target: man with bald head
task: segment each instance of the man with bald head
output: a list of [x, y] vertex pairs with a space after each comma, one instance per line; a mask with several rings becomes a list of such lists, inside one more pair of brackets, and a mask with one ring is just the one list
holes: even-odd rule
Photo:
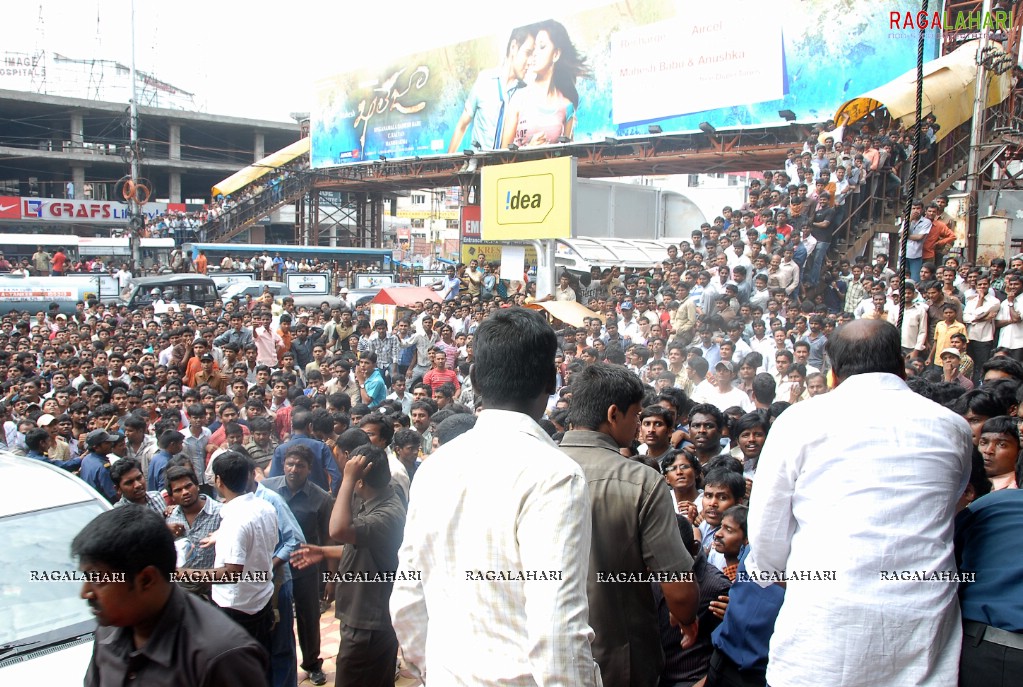
[[884, 320], [856, 320], [839, 327], [826, 344], [837, 382], [834, 390], [790, 407], [773, 425], [758, 464], [757, 485], [751, 497], [748, 524], [751, 553], [745, 569], [762, 587], [780, 580], [787, 584], [785, 597], [771, 640], [766, 680], [773, 687], [814, 686], [825, 684], [955, 686], [962, 638], [953, 546], [953, 522], [957, 503], [969, 479], [972, 447], [970, 428], [963, 418], [911, 391], [905, 383], [899, 331]]

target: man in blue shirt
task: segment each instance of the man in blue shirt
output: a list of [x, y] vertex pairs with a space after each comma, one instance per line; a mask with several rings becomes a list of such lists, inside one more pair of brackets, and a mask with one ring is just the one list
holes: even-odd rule
[[765, 687], [769, 643], [774, 630], [775, 621], [784, 599], [784, 589], [776, 584], [764, 588], [748, 577], [745, 562], [749, 549], [739, 562], [736, 579], [727, 596], [711, 604], [712, 613], [723, 601], [727, 609], [722, 624], [713, 632], [712, 641], [714, 648], [705, 687]]
[[80, 478], [101, 493], [112, 503], [116, 501], [118, 497], [117, 491], [109, 472], [110, 462], [107, 456], [114, 444], [120, 437], [115, 434], [110, 434], [103, 430], [94, 430], [86, 436], [86, 445], [89, 451], [82, 460]]
[[158, 491], [163, 490], [165, 485], [164, 480], [164, 472], [171, 458], [183, 450], [184, 434], [175, 430], [167, 430], [158, 439], [159, 450], [153, 456], [150, 462], [147, 478], [148, 484]]
[[312, 418], [312, 413], [303, 410], [294, 412], [292, 416], [293, 433], [290, 439], [277, 447], [274, 452], [268, 477], [284, 476], [284, 458], [290, 448], [296, 445], [307, 446], [312, 452], [314, 458], [309, 479], [318, 486], [336, 496], [341, 482], [341, 474], [330, 448], [323, 442], [311, 437], [308, 433]]
[[377, 355], [371, 351], [362, 351], [360, 355], [358, 366], [356, 370], [356, 380], [360, 394], [358, 401], [367, 404], [370, 409], [375, 409], [386, 400], [387, 393], [387, 385], [381, 373], [377, 368]]
[[461, 281], [456, 274], [455, 268], [449, 266], [446, 271], [446, 277], [440, 281], [433, 284], [433, 286], [440, 286], [443, 301], [453, 301], [458, 298], [460, 289]]
[[[1010, 676], [1023, 674], [1023, 555], [1010, 536], [1023, 528], [1023, 489], [1003, 489], [978, 498], [958, 514], [956, 521], [955, 549], [960, 575], [959, 595], [963, 624], [963, 639], [960, 663], [960, 684], [964, 687], [992, 687], [1008, 683]], [[1018, 461], [1016, 467], [1017, 484], [1023, 477], [1023, 461]]]
[[25, 442], [27, 450], [27, 457], [51, 464], [71, 472], [78, 470], [81, 466], [82, 462], [82, 458], [76, 458], [66, 461], [57, 461], [49, 459], [46, 453], [49, 449], [53, 440], [46, 429], [38, 428], [28, 432], [25, 437]]
[[277, 516], [279, 540], [273, 555], [275, 598], [273, 604], [276, 620], [271, 632], [271, 646], [270, 667], [273, 687], [285, 687], [297, 684], [297, 656], [294, 629], [294, 611], [293, 580], [289, 563], [291, 556], [306, 540], [299, 524], [285, 501], [280, 495], [256, 482], [254, 469], [250, 475], [249, 489], [257, 497], [271, 504], [275, 509]]

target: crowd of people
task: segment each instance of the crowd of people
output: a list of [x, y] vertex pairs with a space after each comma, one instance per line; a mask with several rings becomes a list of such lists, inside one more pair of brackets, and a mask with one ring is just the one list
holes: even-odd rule
[[[84, 302], [70, 319], [56, 311], [0, 318], [0, 386], [6, 448], [76, 473], [116, 506], [83, 528], [72, 547], [83, 571], [130, 575], [125, 583], [82, 585], [101, 625], [85, 684], [163, 683], [297, 685], [300, 667], [312, 684], [325, 684], [318, 618], [333, 605], [341, 633], [336, 685], [393, 685], [399, 665], [426, 684], [711, 687], [743, 685], [995, 685], [1023, 668], [1022, 558], [1004, 537], [1023, 521], [1020, 450], [1023, 386], [1023, 255], [974, 266], [954, 253], [944, 204], [915, 204], [909, 239], [922, 245], [904, 287], [884, 255], [848, 261], [829, 259], [839, 186], [824, 177], [828, 147], [810, 160], [815, 190], [767, 174], [742, 208], [727, 208], [648, 269], [618, 268], [562, 275], [553, 293], [539, 297], [530, 281], [507, 283], [483, 260], [449, 268], [435, 297], [399, 311], [396, 321], [370, 319], [368, 307], [296, 308], [293, 301], [223, 302], [201, 312], [118, 309]], [[549, 300], [580, 302], [590, 313], [574, 324], [548, 320], [529, 306]]]
[[[820, 684], [877, 639], [888, 648], [886, 684], [910, 684], [930, 670], [954, 685], [961, 645], [990, 650], [984, 638], [1019, 632], [1014, 614], [996, 613], [1008, 590], [962, 584], [962, 614], [977, 641], [961, 643], [954, 584], [924, 583], [926, 603], [902, 614], [856, 594], [850, 563], [821, 543], [820, 521], [852, 538], [892, 524], [881, 494], [919, 483], [915, 496], [937, 507], [927, 516], [929, 544], [895, 555], [916, 530], [885, 531], [882, 554], [855, 548], [859, 573], [887, 555], [879, 570], [952, 570], [952, 517], [981, 529], [1015, 503], [1019, 449], [1018, 409], [1023, 390], [1022, 256], [977, 267], [950, 256], [900, 293], [886, 260], [823, 263], [829, 293], [802, 281], [789, 242], [768, 257], [736, 239], [746, 214], [732, 213], [723, 226], [697, 231], [650, 270], [594, 270], [588, 280], [561, 279], [553, 297], [579, 299], [594, 313], [581, 326], [551, 325], [524, 305], [538, 301], [532, 288], [500, 294], [492, 266], [477, 263], [450, 269], [435, 300], [414, 304], [394, 325], [348, 308], [297, 310], [293, 303], [219, 304], [203, 313], [130, 311], [83, 303], [71, 319], [56, 313], [1, 320], [6, 448], [74, 471], [114, 503], [118, 525], [171, 547], [171, 561], [154, 564], [173, 604], [214, 604], [249, 634], [225, 633], [247, 648], [233, 657], [272, 685], [296, 685], [298, 665], [316, 685], [324, 683], [318, 617], [331, 603], [342, 624], [337, 685], [386, 684], [394, 680], [398, 650], [411, 674], [464, 684], [532, 684], [535, 674], [554, 684], [632, 684]], [[899, 622], [864, 626], [855, 650], [816, 637], [813, 653], [798, 649], [804, 629], [785, 601], [827, 628], [842, 627], [821, 596], [867, 618], [889, 613]], [[817, 484], [790, 481], [809, 465], [793, 457], [801, 440], [813, 451], [838, 440], [871, 443], [869, 472], [841, 462]], [[108, 564], [102, 522], [82, 530], [79, 554], [86, 565]], [[127, 671], [104, 639], [97, 646], [90, 675], [94, 685]], [[959, 560], [980, 578], [996, 554], [966, 538]], [[811, 524], [794, 500], [791, 513], [776, 512], [782, 487], [823, 507]], [[812, 579], [761, 587], [797, 553]], [[878, 509], [865, 523], [837, 513], [861, 500]], [[86, 597], [102, 611], [104, 592], [86, 585]], [[853, 381], [881, 375], [881, 387], [862, 389]], [[891, 346], [856, 354], [859, 339]], [[879, 410], [886, 389], [901, 409]], [[483, 629], [500, 608], [502, 630]], [[883, 459], [905, 458], [896, 475]], [[897, 593], [912, 598], [917, 587], [902, 585]], [[917, 622], [933, 647], [923, 651]], [[906, 303], [901, 333], [892, 325]]]
[[29, 257], [24, 257], [19, 261], [16, 257], [11, 261], [0, 251], [0, 273], [9, 273], [15, 276], [62, 276], [66, 274], [106, 272], [108, 268], [103, 262], [102, 256], [86, 256], [78, 260], [74, 260], [68, 256], [63, 247], [58, 247], [51, 253], [42, 246], [38, 246], [36, 251]]
[[271, 206], [282, 200], [282, 184], [295, 173], [308, 167], [308, 158], [305, 157], [274, 169], [272, 173], [262, 176], [230, 194], [214, 196], [209, 204], [200, 210], [184, 211], [169, 211], [147, 218], [142, 236], [149, 238], [173, 238], [179, 243], [190, 241], [216, 241], [215, 237], [206, 225], [223, 217], [233, 209], [251, 202], [255, 199], [264, 199], [266, 205]]

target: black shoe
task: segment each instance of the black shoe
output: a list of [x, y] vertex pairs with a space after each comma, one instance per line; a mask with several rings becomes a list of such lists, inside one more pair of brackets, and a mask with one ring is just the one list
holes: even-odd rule
[[308, 673], [308, 679], [315, 685], [324, 685], [326, 682], [326, 676], [322, 670], [315, 670]]

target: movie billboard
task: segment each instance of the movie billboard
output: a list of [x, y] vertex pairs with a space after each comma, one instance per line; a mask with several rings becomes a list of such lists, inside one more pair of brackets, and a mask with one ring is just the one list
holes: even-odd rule
[[[628, 0], [532, 22], [508, 22], [495, 34], [384, 61], [376, 66], [325, 78], [316, 87], [311, 126], [313, 168], [368, 161], [460, 154], [463, 150], [490, 151], [647, 135], [654, 124], [665, 134], [697, 131], [704, 121], [719, 129], [785, 124], [779, 111], [792, 110], [798, 122], [826, 121], [842, 102], [894, 79], [916, 64], [916, 32], [892, 30], [890, 13], [918, 9], [905, 0], [778, 0], [769, 4], [725, 0], [703, 4], [690, 0]], [[937, 53], [933, 30], [925, 53], [930, 60]]]

